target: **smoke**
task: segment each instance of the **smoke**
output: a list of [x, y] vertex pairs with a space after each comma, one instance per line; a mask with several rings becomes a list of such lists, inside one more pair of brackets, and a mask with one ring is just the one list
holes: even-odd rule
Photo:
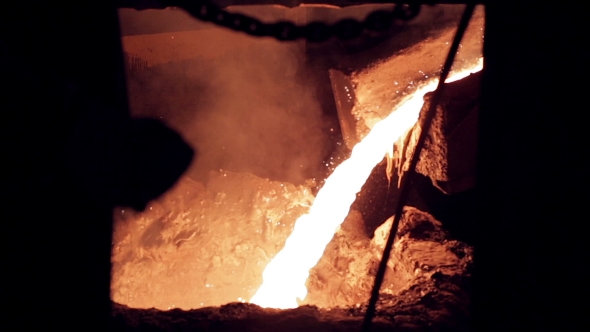
[[323, 161], [330, 152], [333, 144], [329, 137], [331, 120], [324, 114], [319, 99], [327, 96], [318, 96], [315, 75], [307, 68], [303, 48], [298, 43], [283, 43], [269, 39], [259, 39], [216, 28], [192, 33], [196, 35], [205, 33], [217, 37], [194, 40], [190, 43], [200, 43], [204, 56], [196, 56], [189, 60], [175, 61], [160, 64], [141, 70], [128, 72], [132, 113], [136, 117], [154, 117], [159, 118], [178, 131], [197, 151], [197, 156], [188, 174], [198, 180], [204, 180], [209, 171], [222, 169], [240, 172], [249, 172], [262, 177], [298, 184], [309, 178], [319, 176], [326, 168]]
[[282, 44], [272, 41], [265, 41], [251, 47], [237, 51], [217, 62], [215, 68], [207, 80], [207, 100], [198, 117], [195, 117], [186, 136], [195, 143], [200, 156], [196, 163], [195, 172], [199, 175], [208, 170], [220, 168], [236, 171], [249, 172], [265, 177], [299, 183], [316, 173], [326, 152], [326, 129], [323, 125], [323, 114], [315, 95], [312, 82], [305, 82], [302, 74], [305, 72], [303, 55], [294, 45]]

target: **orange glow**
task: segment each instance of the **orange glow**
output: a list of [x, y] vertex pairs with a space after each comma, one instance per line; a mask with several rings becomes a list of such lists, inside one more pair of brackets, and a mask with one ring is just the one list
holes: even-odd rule
[[[425, 93], [435, 90], [439, 79], [435, 79], [415, 92], [386, 118], [375, 124], [367, 136], [353, 148], [351, 156], [335, 169], [317, 195], [308, 213], [301, 216], [296, 222], [293, 231], [287, 240], [284, 247], [266, 267], [263, 273], [263, 283], [249, 302], [260, 306], [284, 309], [298, 307], [298, 299], [303, 300], [307, 294], [306, 281], [309, 276], [309, 272], [318, 262], [322, 256], [326, 247], [348, 214], [350, 207], [375, 166], [387, 155], [389, 160], [392, 155], [392, 148], [395, 142], [414, 126], [419, 116]], [[476, 66], [452, 75], [446, 82], [456, 81], [482, 69], [483, 59]]]

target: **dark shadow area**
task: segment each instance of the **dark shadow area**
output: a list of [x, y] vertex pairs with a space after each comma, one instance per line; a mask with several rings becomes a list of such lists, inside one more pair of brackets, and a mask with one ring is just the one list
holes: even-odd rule
[[381, 163], [376, 166], [358, 194], [357, 198], [351, 207], [354, 210], [360, 211], [363, 217], [366, 235], [372, 237], [375, 230], [388, 218], [393, 214], [395, 208], [393, 199], [396, 195], [397, 191], [397, 182], [398, 178], [396, 173], [392, 179], [391, 184], [388, 180], [386, 174], [386, 163], [385, 158]]
[[2, 144], [4, 182], [1, 189], [3, 230], [6, 239], [2, 241], [3, 282], [0, 287], [4, 306], [3, 330], [35, 330], [51, 328], [62, 330], [107, 330], [110, 318], [110, 260], [112, 229], [112, 210], [115, 205], [128, 205], [141, 210], [149, 200], [160, 195], [169, 188], [184, 171], [193, 157], [193, 152], [178, 134], [154, 120], [131, 121], [128, 112], [117, 12], [111, 3], [43, 3], [32, 6], [22, 3], [11, 3], [0, 12], [0, 76], [3, 88], [0, 92], [4, 114]]
[[466, 243], [470, 245], [474, 244], [475, 236], [477, 193], [477, 187], [463, 192], [449, 195], [443, 193], [437, 188], [432, 185], [432, 181], [428, 178], [418, 173], [414, 173], [412, 179], [412, 183], [432, 215], [438, 220], [442, 222], [444, 226], [450, 233], [453, 238]]

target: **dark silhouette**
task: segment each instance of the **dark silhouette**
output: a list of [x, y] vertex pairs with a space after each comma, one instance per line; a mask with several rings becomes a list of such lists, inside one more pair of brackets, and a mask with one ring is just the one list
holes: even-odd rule
[[131, 120], [128, 114], [122, 55], [116, 8], [111, 2], [81, 3], [46, 3], [33, 6], [16, 2], [3, 9], [0, 15], [0, 75], [3, 87], [0, 93], [3, 118], [2, 160], [4, 180], [1, 187], [3, 212], [2, 271], [3, 330], [34, 330], [56, 328], [60, 330], [108, 330], [110, 311], [110, 259], [112, 224], [112, 210], [115, 205], [130, 206], [141, 211], [147, 202], [165, 192], [187, 168], [193, 157], [193, 152], [176, 133], [154, 120]]

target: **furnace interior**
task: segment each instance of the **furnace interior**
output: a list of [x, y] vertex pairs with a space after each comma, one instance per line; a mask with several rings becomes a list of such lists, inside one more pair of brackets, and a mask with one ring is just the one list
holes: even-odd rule
[[[212, 307], [248, 301], [262, 282], [262, 270], [283, 246], [298, 217], [308, 211], [325, 178], [350, 154], [350, 148], [402, 101], [435, 76], [443, 62], [463, 6], [424, 7], [420, 16], [406, 25], [394, 26], [391, 31], [344, 43], [333, 40], [323, 44], [300, 42], [282, 43], [268, 39], [257, 39], [193, 20], [184, 12], [172, 9], [147, 11], [120, 10], [122, 38], [127, 64], [127, 79], [132, 116], [158, 118], [177, 131], [198, 151], [194, 164], [167, 194], [153, 201], [142, 213], [122, 206], [114, 210], [112, 301], [131, 308], [218, 310]], [[423, 160], [411, 199], [384, 287], [381, 308], [392, 315], [402, 307], [410, 308], [428, 300], [441, 311], [445, 304], [460, 306], [436, 317], [462, 315], [468, 303], [466, 288], [470, 273], [472, 249], [460, 232], [449, 233], [447, 226], [464, 229], [464, 223], [453, 219], [470, 198], [474, 188], [468, 184], [456, 192], [442, 194], [441, 189], [466, 173], [443, 178], [434, 176], [436, 165]], [[395, 171], [390, 183], [385, 177], [386, 158], [376, 167], [351, 208], [349, 214], [308, 279], [308, 296], [301, 304], [327, 308], [353, 308], [358, 318], [369, 295], [374, 269], [379, 261], [399, 174]], [[308, 7], [290, 9], [268, 6], [255, 6], [228, 8], [269, 21], [288, 19], [302, 24], [316, 20], [331, 21], [350, 16], [360, 19], [383, 4], [340, 9]], [[480, 61], [483, 36], [483, 8], [473, 18], [453, 70], [460, 71]], [[352, 132], [344, 132], [328, 69], [341, 71], [354, 91]], [[444, 108], [464, 110], [452, 129], [465, 122], [473, 110], [458, 107], [478, 99], [478, 91], [466, 91], [464, 86], [455, 85]], [[416, 128], [408, 130], [409, 135], [396, 143], [395, 158], [401, 167]], [[442, 161], [449, 156], [433, 145], [430, 150]], [[244, 303], [242, 309], [258, 316], [258, 310]], [[461, 155], [454, 157], [454, 163], [468, 164]], [[469, 87], [478, 86], [479, 80], [471, 76]], [[441, 129], [447, 118], [441, 114]]]

